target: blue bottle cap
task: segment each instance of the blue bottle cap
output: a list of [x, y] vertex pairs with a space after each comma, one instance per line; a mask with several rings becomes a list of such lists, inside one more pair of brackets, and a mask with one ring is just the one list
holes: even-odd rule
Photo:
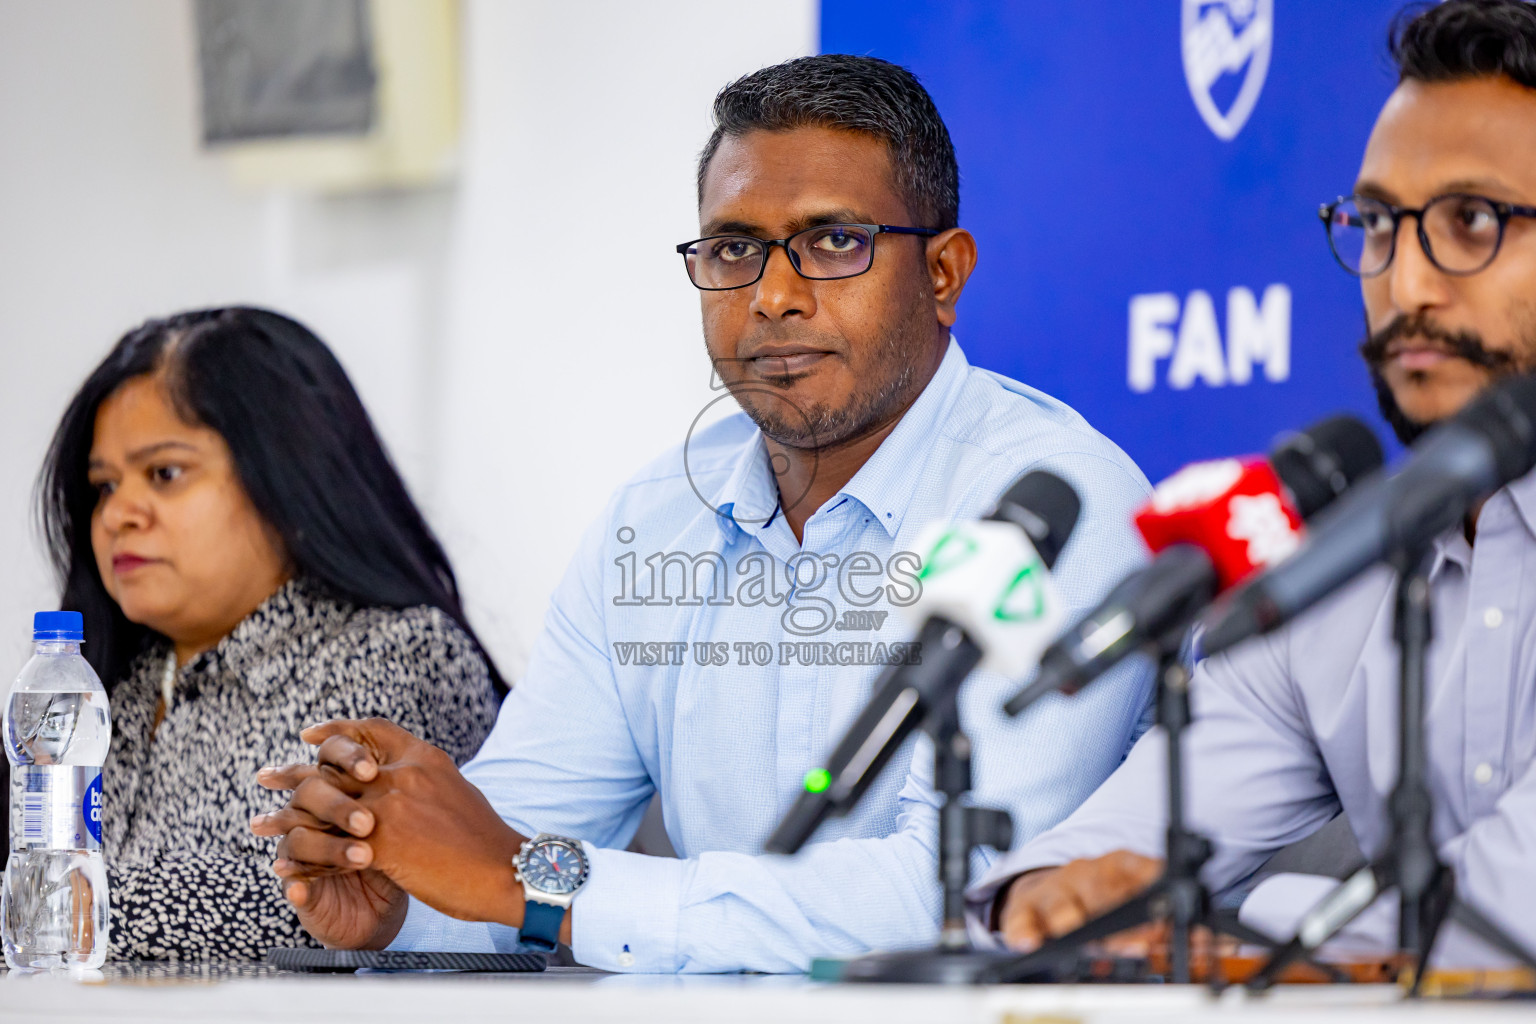
[[60, 642], [83, 642], [83, 615], [75, 611], [40, 611], [34, 615], [33, 642], [43, 641]]

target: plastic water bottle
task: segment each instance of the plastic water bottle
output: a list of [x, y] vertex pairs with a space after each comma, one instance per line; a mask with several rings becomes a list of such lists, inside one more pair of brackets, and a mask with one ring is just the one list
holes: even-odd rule
[[80, 654], [84, 623], [79, 612], [39, 612], [34, 618], [34, 652], [10, 691], [3, 719], [5, 753], [12, 767], [10, 851], [0, 898], [0, 920], [6, 964], [13, 969], [100, 968], [108, 950], [108, 888], [101, 844], [101, 770], [110, 746], [110, 719], [106, 693], [95, 672]]

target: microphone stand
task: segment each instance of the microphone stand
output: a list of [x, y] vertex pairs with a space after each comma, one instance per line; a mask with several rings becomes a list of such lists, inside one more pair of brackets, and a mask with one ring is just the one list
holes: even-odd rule
[[1283, 969], [1299, 957], [1311, 955], [1374, 902], [1380, 893], [1395, 886], [1399, 896], [1399, 949], [1413, 958], [1414, 976], [1409, 996], [1417, 996], [1440, 929], [1448, 918], [1508, 956], [1536, 970], [1532, 954], [1456, 893], [1454, 871], [1440, 859], [1432, 837], [1432, 798], [1429, 786], [1425, 722], [1427, 655], [1433, 627], [1429, 576], [1430, 548], [1401, 551], [1393, 560], [1398, 574], [1395, 602], [1394, 635], [1400, 654], [1399, 776], [1389, 801], [1392, 833], [1379, 856], [1339, 885], [1301, 920], [1296, 937], [1279, 949], [1247, 985], [1251, 991], [1264, 991], [1273, 985]]
[[[1147, 891], [1028, 954], [1015, 955], [984, 970], [975, 980], [996, 983], [1051, 980], [1078, 962], [1083, 946], [1130, 928], [1165, 919], [1171, 924], [1170, 951], [1171, 980], [1179, 984], [1191, 981], [1191, 936], [1196, 926], [1273, 950], [1274, 942], [1237, 921], [1234, 915], [1218, 913], [1208, 891], [1200, 880], [1200, 872], [1213, 853], [1209, 840], [1191, 831], [1186, 824], [1182, 740], [1191, 719], [1189, 692], [1190, 675], [1173, 644], [1162, 644], [1157, 675], [1157, 723], [1166, 730], [1168, 818], [1164, 873]], [[1219, 986], [1213, 970], [1212, 985]]]
[[972, 786], [971, 743], [959, 724], [957, 704], [958, 685], [950, 688], [937, 700], [922, 726], [934, 743], [934, 785], [946, 798], [939, 812], [938, 871], [943, 891], [943, 923], [938, 946], [923, 950], [867, 955], [843, 963], [838, 980], [850, 982], [945, 984], [974, 984], [978, 972], [999, 962], [1000, 954], [975, 950], [970, 942], [965, 919], [965, 895], [970, 879], [969, 857], [976, 846], [987, 845], [1003, 851], [1011, 845], [1013, 826], [1007, 811], [967, 805], [965, 798]]

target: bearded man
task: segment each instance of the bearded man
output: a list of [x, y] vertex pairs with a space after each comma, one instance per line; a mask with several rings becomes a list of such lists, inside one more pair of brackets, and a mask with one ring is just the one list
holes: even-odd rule
[[[264, 785], [296, 789], [289, 806], [252, 824], [260, 835], [284, 834], [276, 869], [307, 928], [330, 946], [487, 951], [570, 943], [577, 962], [613, 971], [804, 971], [813, 958], [931, 945], [938, 931], [937, 800], [920, 744], [903, 748], [850, 816], [830, 821], [796, 858], [760, 853], [774, 825], [869, 697], [873, 679], [892, 658], [922, 657], [892, 610], [915, 598], [915, 538], [927, 525], [983, 515], [1017, 476], [1046, 468], [1073, 485], [1084, 511], [1052, 574], [1072, 612], [1085, 610], [1145, 555], [1130, 521], [1148, 486], [1132, 462], [1067, 406], [1027, 386], [970, 366], [950, 330], [977, 256], [975, 239], [959, 225], [958, 171], [948, 132], [926, 91], [908, 71], [874, 58], [822, 54], [766, 68], [727, 86], [715, 101], [716, 128], [698, 164], [699, 238], [677, 246], [687, 278], [701, 293], [705, 346], [719, 378], [742, 408], [637, 474], [600, 513], [552, 600], [544, 632], [481, 754], [460, 774], [443, 754], [387, 723], [330, 723], [308, 733], [325, 768], [289, 767], [264, 774]], [[997, 708], [1018, 681], [978, 672], [961, 695], [961, 719], [976, 748], [975, 799], [1008, 808], [1025, 838], [1061, 820], [1116, 767], [1134, 737], [1147, 702], [1147, 672], [1131, 665], [1079, 702], [1059, 701], [1026, 722], [1007, 722]], [[654, 793], [679, 860], [625, 851]], [[624, 272], [598, 239], [594, 275]]]

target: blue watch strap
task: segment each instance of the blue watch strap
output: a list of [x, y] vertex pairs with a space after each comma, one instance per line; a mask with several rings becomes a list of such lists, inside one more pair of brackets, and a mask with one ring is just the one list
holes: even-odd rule
[[553, 952], [557, 947], [561, 928], [565, 914], [565, 907], [528, 900], [525, 904], [524, 919], [519, 935], [520, 943], [532, 949], [543, 952]]

